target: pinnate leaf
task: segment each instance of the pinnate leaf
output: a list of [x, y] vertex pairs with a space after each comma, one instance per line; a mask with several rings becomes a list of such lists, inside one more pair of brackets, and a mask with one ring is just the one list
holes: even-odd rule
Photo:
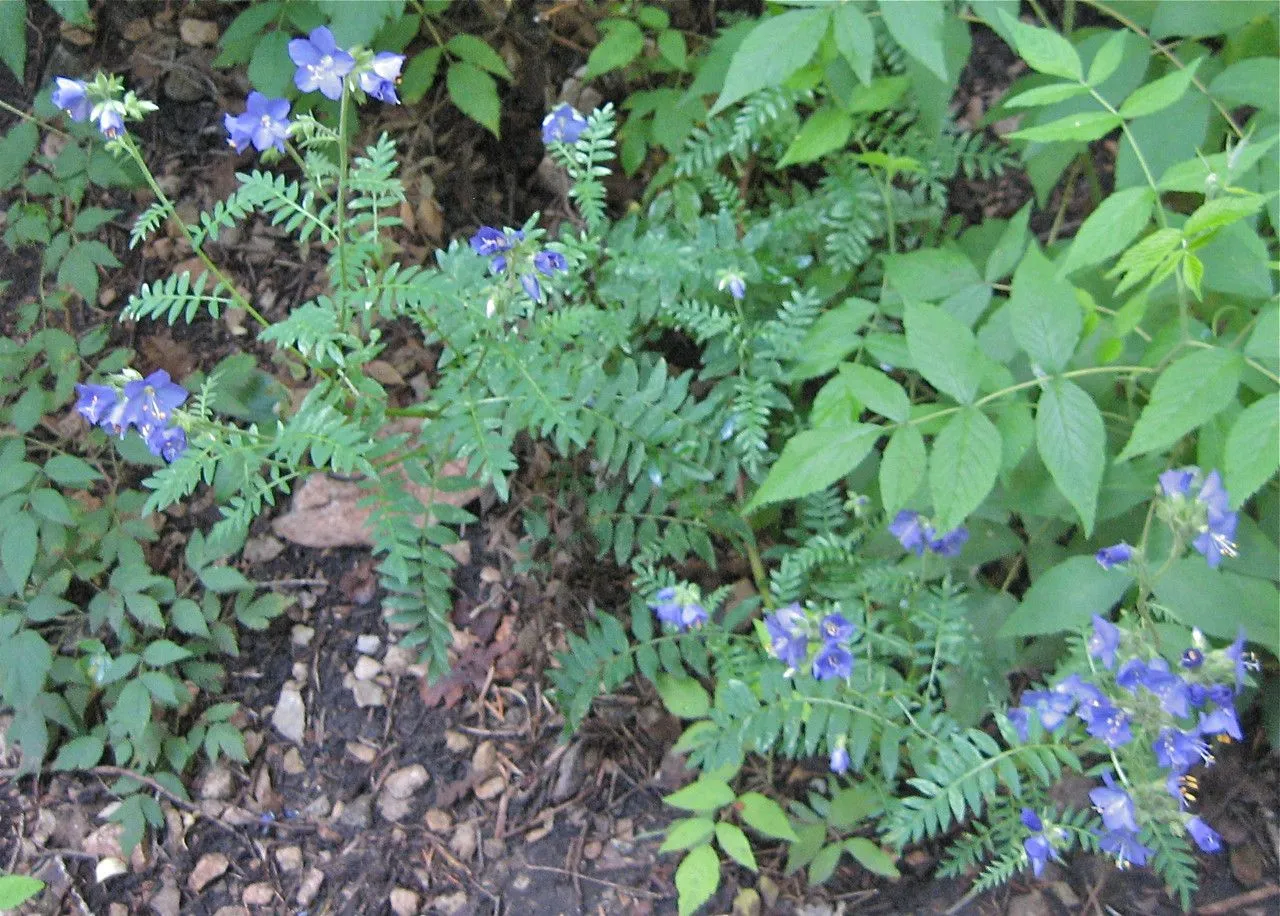
[[1177, 360], [1164, 371], [1154, 385], [1149, 402], [1139, 417], [1131, 436], [1118, 458], [1122, 460], [1164, 448], [1211, 419], [1233, 402], [1240, 379], [1243, 363], [1238, 353], [1215, 347], [1198, 350]]

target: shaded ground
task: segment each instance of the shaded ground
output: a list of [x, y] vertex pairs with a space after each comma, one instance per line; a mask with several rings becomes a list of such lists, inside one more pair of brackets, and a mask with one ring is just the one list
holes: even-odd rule
[[[580, 625], [593, 599], [607, 605], [622, 581], [615, 572], [568, 553], [550, 558], [538, 579], [517, 575], [520, 496], [512, 506], [477, 505], [483, 516], [460, 552], [455, 611], [461, 674], [430, 690], [383, 615], [366, 548], [301, 548], [273, 535], [265, 519], [255, 530], [243, 571], [296, 599], [290, 611], [261, 633], [244, 633], [241, 657], [230, 661], [227, 698], [240, 702], [251, 763], [200, 769], [188, 803], [155, 786], [168, 827], [142, 845], [126, 873], [95, 882], [96, 863], [118, 851], [114, 830], [100, 819], [111, 800], [112, 770], [0, 782], [0, 870], [39, 874], [51, 885], [32, 912], [200, 914], [278, 913], [617, 914], [674, 913], [673, 858], [656, 854], [667, 815], [660, 798], [689, 777], [669, 751], [680, 725], [640, 686], [601, 701], [578, 734], [561, 743], [562, 720], [543, 695], [542, 671], [566, 630]], [[553, 219], [567, 211], [553, 184], [539, 179], [538, 121], [581, 56], [535, 21], [532, 5], [520, 4], [500, 29], [517, 77], [504, 99], [503, 142], [458, 115], [437, 92], [418, 109], [389, 112], [383, 125], [400, 140], [411, 201], [404, 246], [418, 256], [483, 222], [517, 225], [534, 209]], [[146, 122], [143, 139], [160, 175], [184, 206], [200, 208], [229, 190], [245, 162], [224, 147], [221, 111], [239, 105], [247, 87], [239, 74], [211, 69], [212, 50], [182, 43], [178, 19], [203, 15], [225, 27], [230, 11], [215, 4], [115, 3], [101, 6], [97, 36], [62, 36], [48, 10], [34, 6], [29, 86], [0, 88], [22, 105], [56, 73], [122, 72], [142, 96], [162, 99], [162, 112]], [[1205, 785], [1206, 817], [1224, 833], [1232, 852], [1206, 868], [1200, 913], [1274, 913], [1277, 774], [1243, 748], [1230, 750]], [[899, 884], [878, 883], [846, 862], [827, 887], [806, 891], [799, 876], [783, 877], [781, 850], [761, 853], [762, 878], [732, 869], [710, 912], [728, 912], [739, 888], [758, 888], [766, 913], [944, 913], [964, 897], [965, 882], [933, 880], [934, 849], [909, 850]], [[1099, 860], [1081, 857], [1069, 868], [1051, 864], [1042, 882], [1019, 881], [958, 911], [967, 914], [1176, 913], [1151, 874], [1117, 874]], [[222, 251], [235, 276], [270, 318], [308, 297], [323, 260], [291, 261], [270, 229], [256, 226], [224, 237]], [[182, 376], [240, 348], [245, 337], [241, 315], [189, 327], [123, 327], [120, 340], [137, 349], [146, 365]], [[107, 232], [125, 267], [105, 278], [101, 299], [73, 317], [81, 324], [112, 319], [124, 295], [190, 256], [166, 237], [130, 253], [123, 221]], [[1026, 184], [1012, 175], [998, 182], [958, 184], [955, 208], [972, 220], [1014, 212], [1026, 197]], [[431, 364], [431, 353], [392, 332], [387, 387], [406, 401]], [[1008, 80], [1009, 57], [995, 45], [976, 56], [961, 106], [982, 105]], [[207, 496], [172, 514], [156, 556], [180, 557], [183, 537], [211, 508]], [[820, 762], [778, 763], [789, 787], [824, 775]], [[4, 265], [10, 278], [29, 277], [30, 256]], [[282, 735], [280, 708], [294, 703], [303, 715], [289, 720]], [[19, 281], [9, 290], [6, 307], [32, 292]], [[526, 495], [538, 487], [531, 471], [515, 490]]]

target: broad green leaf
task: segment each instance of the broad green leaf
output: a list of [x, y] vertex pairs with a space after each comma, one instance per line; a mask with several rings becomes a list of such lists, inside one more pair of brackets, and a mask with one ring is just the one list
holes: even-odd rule
[[859, 333], [869, 317], [876, 311], [876, 306], [869, 301], [855, 297], [849, 297], [838, 306], [826, 312], [814, 322], [799, 349], [800, 354], [799, 361], [792, 368], [788, 376], [793, 380], [799, 381], [825, 374], [833, 370], [842, 359], [862, 343], [862, 338]]
[[902, 254], [890, 254], [883, 257], [886, 281], [905, 300], [940, 302], [962, 288], [981, 283], [981, 278], [971, 260], [962, 252], [954, 248], [939, 248], [929, 247]]
[[785, 80], [811, 60], [827, 30], [831, 15], [830, 9], [802, 9], [789, 11], [760, 21], [744, 39], [731, 60], [721, 93], [708, 115], [713, 116], [735, 102], [760, 89], [781, 85]]
[[209, 637], [208, 623], [196, 602], [185, 598], [174, 602], [169, 609], [171, 622], [180, 632], [197, 637]]
[[864, 405], [846, 376], [838, 373], [826, 382], [814, 396], [809, 416], [809, 422], [813, 428], [826, 427], [845, 428], [856, 421], [864, 409]]
[[9, 0], [0, 3], [0, 59], [12, 72], [20, 83], [25, 80], [25, 69], [27, 45], [27, 35], [26, 22], [27, 4], [22, 0]]
[[[4, 139], [0, 142], [0, 190], [12, 187], [23, 175], [28, 162], [38, 143], [40, 133], [34, 122], [22, 120], [17, 122], [5, 135]], [[1, 11], [10, 6], [21, 8], [21, 3], [2, 3], [0, 7]], [[4, 26], [0, 23], [0, 34], [3, 34]], [[11, 211], [11, 220], [15, 211]]]
[[52, 665], [53, 655], [49, 646], [35, 630], [24, 629], [13, 636], [0, 640], [0, 695], [6, 705], [17, 711], [32, 706], [44, 688], [45, 679]]
[[810, 863], [808, 873], [809, 884], [814, 887], [825, 883], [832, 875], [843, 851], [843, 845], [839, 843], [833, 843], [820, 849]]
[[953, 416], [935, 439], [929, 465], [929, 480], [940, 531], [949, 531], [962, 525], [969, 514], [980, 505], [994, 486], [1001, 459], [1001, 438], [997, 429], [981, 411], [975, 408], [965, 408]]
[[748, 792], [738, 799], [741, 805], [740, 815], [744, 823], [765, 836], [795, 842], [797, 837], [783, 809], [773, 800], [757, 792]]
[[291, 36], [283, 31], [273, 31], [259, 39], [253, 49], [247, 71], [250, 83], [256, 89], [270, 98], [291, 96], [296, 92], [294, 81], [296, 68], [289, 56], [287, 47]]
[[142, 654], [143, 661], [153, 667], [161, 667], [191, 657], [192, 653], [188, 649], [184, 648], [169, 640], [162, 639], [149, 644]]
[[1273, 393], [1259, 400], [1240, 413], [1228, 435], [1225, 447], [1225, 483], [1233, 508], [1238, 508], [1254, 493], [1274, 475], [1280, 463], [1280, 394]]
[[20, 596], [33, 569], [38, 546], [38, 527], [34, 517], [24, 512], [10, 515], [5, 521], [3, 535], [0, 535], [0, 564]]
[[843, 429], [829, 427], [801, 432], [788, 441], [779, 457], [746, 508], [749, 513], [769, 503], [798, 498], [820, 490], [840, 479], [860, 464], [885, 430], [878, 425], [858, 423]]
[[44, 463], [43, 472], [54, 482], [65, 487], [74, 488], [84, 487], [100, 479], [100, 474], [92, 465], [80, 458], [72, 455], [56, 455]]
[[982, 374], [980, 355], [972, 331], [954, 317], [933, 305], [908, 301], [904, 311], [904, 322], [909, 353], [920, 374], [937, 389], [963, 403], [971, 403], [976, 395]]
[[1215, 346], [1209, 349], [1200, 349], [1178, 360], [1166, 368], [1154, 385], [1149, 402], [1139, 417], [1132, 434], [1117, 460], [1123, 460], [1167, 447], [1214, 417], [1234, 401], [1243, 366], [1240, 354]]
[[1096, 140], [1119, 127], [1124, 121], [1118, 116], [1106, 111], [1093, 111], [1063, 117], [1045, 124], [1028, 127], [1009, 133], [1008, 138], [1041, 143], [1068, 141], [1078, 141], [1087, 142]]
[[203, 585], [212, 591], [219, 593], [226, 593], [246, 590], [252, 588], [252, 584], [248, 581], [240, 571], [228, 566], [210, 566], [199, 570], [199, 577]]
[[1021, 637], [1076, 630], [1089, 622], [1094, 614], [1105, 615], [1122, 597], [1133, 581], [1133, 576], [1122, 567], [1103, 570], [1092, 555], [1071, 557], [1046, 571], [1036, 578], [1018, 606], [996, 633], [1001, 637]]
[[778, 167], [811, 162], [829, 153], [843, 148], [848, 140], [853, 124], [851, 115], [841, 108], [829, 104], [821, 107], [808, 118], [778, 163]]
[[717, 810], [734, 801], [736, 795], [727, 783], [722, 780], [704, 776], [674, 793], [663, 798], [665, 803], [674, 807], [695, 812], [707, 812]]
[[1088, 87], [1077, 83], [1057, 83], [1036, 87], [1019, 93], [1003, 101], [1003, 106], [1007, 108], [1038, 107], [1055, 104], [1088, 92]]
[[899, 384], [882, 371], [858, 364], [847, 363], [840, 365], [838, 376], [846, 381], [853, 394], [868, 408], [889, 419], [902, 422], [910, 417], [910, 402], [906, 393]]
[[638, 25], [627, 19], [608, 20], [610, 26], [607, 32], [591, 52], [588, 58], [584, 79], [589, 80], [607, 72], [627, 66], [640, 54], [644, 47], [645, 41], [644, 34]]
[[900, 873], [895, 864], [895, 859], [881, 847], [869, 839], [861, 837], [856, 837], [845, 840], [844, 847], [860, 865], [873, 873], [882, 877], [895, 879], [900, 877]]
[[1198, 58], [1189, 64], [1137, 89], [1120, 106], [1119, 113], [1125, 120], [1130, 120], [1157, 112], [1174, 104], [1181, 98], [1190, 85], [1199, 64], [1205, 58]]
[[656, 46], [661, 56], [679, 70], [685, 69], [688, 55], [687, 46], [683, 33], [673, 29], [668, 29], [660, 33], [656, 40]]
[[104, 738], [94, 735], [83, 735], [63, 745], [53, 764], [54, 769], [60, 771], [83, 769], [89, 769], [101, 763], [104, 748]]
[[1280, 61], [1275, 57], [1254, 57], [1234, 62], [1215, 77], [1209, 85], [1210, 94], [1232, 107], [1246, 105], [1274, 113], [1280, 112], [1280, 93], [1276, 92], [1277, 74], [1280, 70]]
[[[911, 87], [911, 79], [906, 76], [890, 76], [875, 79], [864, 88], [856, 87], [847, 99], [848, 110], [854, 113], [884, 111], [894, 106]], [[904, 165], [895, 170], [902, 171], [909, 170]], [[915, 163], [916, 159], [907, 161]]]
[[1115, 266], [1106, 274], [1107, 278], [1123, 275], [1123, 279], [1116, 288], [1113, 295], [1119, 296], [1167, 264], [1170, 255], [1183, 245], [1183, 235], [1180, 230], [1172, 228], [1163, 228], [1155, 231], [1124, 252]]
[[715, 822], [705, 817], [679, 818], [668, 827], [666, 837], [658, 851], [662, 853], [686, 849], [704, 843], [713, 835], [715, 828]]
[[1183, 227], [1183, 234], [1189, 239], [1193, 239], [1251, 216], [1261, 208], [1265, 200], [1261, 195], [1248, 194], [1246, 195], [1230, 195], [1218, 197], [1203, 204], [1190, 215]]
[[404, 103], [408, 105], [415, 104], [421, 100], [434, 82], [436, 71], [443, 56], [443, 49], [437, 45], [412, 55], [404, 69], [400, 86], [400, 94]]
[[253, 50], [256, 46], [264, 30], [279, 15], [280, 3], [276, 0], [266, 0], [266, 2], [252, 4], [243, 9], [223, 32], [217, 43], [222, 50], [213, 62], [213, 66], [221, 68], [229, 67], [249, 61]]
[[492, 76], [469, 62], [463, 61], [450, 64], [446, 76], [446, 85], [448, 93], [455, 106], [467, 116], [488, 129], [497, 138], [500, 134], [499, 126], [500, 108], [496, 82]]
[[853, 70], [858, 79], [864, 84], [870, 83], [872, 78], [872, 69], [875, 59], [874, 31], [869, 20], [855, 4], [847, 3], [838, 6], [832, 16], [833, 32], [837, 49]]
[[1233, 639], [1242, 625], [1249, 640], [1274, 650], [1280, 643], [1280, 616], [1276, 613], [1280, 604], [1280, 594], [1273, 582], [1209, 568], [1202, 556], [1194, 552], [1173, 562], [1165, 572], [1155, 580], [1152, 587], [1158, 603], [1180, 622], [1189, 627], [1198, 627], [1207, 634], [1222, 639]]
[[987, 259], [983, 277], [988, 282], [993, 282], [1010, 274], [1019, 262], [1030, 238], [1028, 227], [1033, 204], [1028, 201], [1008, 222]]
[[465, 32], [461, 32], [453, 36], [446, 44], [447, 50], [463, 60], [504, 79], [510, 80], [512, 75], [504, 60], [492, 47], [480, 38]]
[[655, 680], [655, 686], [669, 712], [680, 718], [689, 719], [701, 718], [708, 712], [710, 705], [710, 698], [704, 687], [693, 677], [672, 675], [665, 673], [660, 673]]
[[1106, 81], [1119, 67], [1124, 58], [1124, 54], [1127, 34], [1124, 30], [1116, 30], [1107, 39], [1096, 53], [1089, 67], [1086, 77], [1086, 81], [1090, 86], [1097, 87]]
[[758, 870], [749, 839], [743, 831], [735, 825], [723, 821], [715, 824], [715, 833], [717, 841], [723, 851], [733, 859], [743, 866], [753, 871]]
[[1280, 307], [1273, 304], [1264, 308], [1258, 315], [1256, 326], [1245, 348], [1245, 355], [1270, 363], [1274, 363], [1280, 360]]
[[678, 867], [675, 874], [675, 883], [678, 893], [678, 916], [690, 916], [715, 893], [720, 881], [720, 865], [719, 858], [708, 843], [691, 850]]
[[1080, 81], [1084, 73], [1079, 56], [1071, 42], [1055, 31], [1029, 25], [1001, 11], [996, 13], [1013, 37], [1016, 51], [1031, 68], [1039, 72], [1072, 80]]
[[[32, 898], [46, 887], [45, 882], [27, 875], [5, 874], [0, 876], [0, 910], [14, 909]], [[0, 10], [5, 6], [15, 6], [22, 12], [24, 4], [17, 2], [0, 4]], [[0, 34], [10, 27], [0, 19]], [[25, 49], [25, 37], [21, 40]]]
[[902, 509], [917, 491], [925, 477], [927, 469], [927, 459], [925, 445], [921, 434], [916, 426], [900, 426], [891, 436], [882, 457], [879, 470], [879, 479], [882, 503], [886, 512], [891, 515]]
[[1065, 275], [1080, 268], [1099, 264], [1123, 250], [1149, 225], [1155, 200], [1155, 192], [1147, 186], [1124, 189], [1109, 195], [1085, 221], [1077, 233], [1061, 268]]
[[1047, 383], [1037, 404], [1036, 417], [1037, 446], [1041, 457], [1060, 491], [1064, 494], [1080, 516], [1086, 536], [1091, 536], [1096, 515], [1097, 502], [1105, 464], [1105, 430], [1101, 414], [1091, 397], [1074, 383], [1064, 379], [1054, 379]]
[[108, 715], [108, 721], [122, 728], [131, 736], [135, 737], [142, 734], [150, 720], [152, 705], [151, 695], [141, 680], [134, 679], [127, 682], [122, 689]]
[[879, 9], [884, 23], [890, 34], [901, 48], [944, 83], [950, 83], [950, 78], [947, 69], [943, 37], [946, 13], [940, 0], [915, 0], [911, 3], [898, 0], [880, 0]]
[[1033, 243], [1028, 249], [1013, 276], [1009, 307], [1013, 336], [1035, 365], [1048, 372], [1058, 372], [1070, 361], [1080, 336], [1083, 318], [1074, 287], [1059, 275], [1052, 264]]
[[863, 783], [839, 790], [833, 797], [826, 822], [838, 830], [847, 831], [872, 815], [883, 810], [883, 803], [874, 790]]

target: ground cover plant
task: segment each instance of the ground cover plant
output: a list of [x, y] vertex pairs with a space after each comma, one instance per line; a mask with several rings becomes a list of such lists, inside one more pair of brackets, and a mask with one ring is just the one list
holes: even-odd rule
[[[0, 364], [7, 424], [0, 465], [10, 523], [0, 538], [0, 683], [26, 769], [114, 766], [130, 770], [115, 787], [129, 845], [164, 823], [152, 782], [180, 798], [195, 755], [245, 757], [232, 703], [220, 702], [223, 656], [285, 609], [230, 564], [255, 522], [315, 472], [355, 478], [365, 490], [384, 600], [437, 679], [451, 664], [451, 548], [471, 512], [413, 494], [485, 485], [505, 502], [522, 456], [535, 444], [554, 457], [547, 504], [581, 507], [573, 544], [631, 570], [632, 594], [570, 636], [548, 674], [570, 733], [606, 692], [639, 675], [686, 724], [678, 745], [699, 776], [666, 799], [680, 814], [665, 834], [683, 914], [715, 895], [726, 863], [754, 872], [766, 843], [787, 844], [786, 867], [821, 885], [848, 859], [891, 880], [908, 845], [944, 839], [941, 874], [970, 877], [975, 895], [1080, 849], [1155, 871], [1184, 909], [1196, 890], [1196, 857], [1224, 843], [1196, 805], [1196, 785], [1221, 742], [1276, 740], [1277, 573], [1280, 352], [1274, 268], [1279, 210], [1276, 11], [1268, 6], [1159, 3], [1133, 12], [1085, 2], [1089, 24], [1018, 17], [1018, 4], [882, 3], [777, 2], [689, 50], [660, 8], [621, 3], [586, 67], [645, 81], [620, 109], [553, 106], [541, 125], [548, 156], [568, 177], [574, 216], [550, 231], [535, 212], [515, 226], [482, 226], [421, 264], [400, 261], [394, 239], [406, 199], [391, 135], [352, 145], [357, 109], [399, 104], [410, 64], [403, 45], [341, 39], [324, 23], [272, 38], [288, 56], [287, 74], [223, 116], [227, 142], [246, 157], [234, 193], [193, 219], [156, 179], [136, 129], [156, 109], [113, 76], [59, 75], [49, 98], [90, 146], [68, 145], [10, 209], [7, 243], [48, 242], [42, 274], [92, 300], [99, 266], [115, 266], [89, 239], [101, 214], [81, 209], [63, 227], [35, 199], [83, 192], [98, 154], [155, 198], [132, 222], [132, 245], [172, 226], [204, 269], [148, 279], [120, 310], [121, 319], [179, 325], [243, 310], [260, 352], [301, 382], [305, 395], [243, 411], [244, 361], [185, 380], [105, 354], [105, 330], [74, 337], [53, 325], [56, 296], [21, 315]], [[257, 218], [328, 259], [319, 291], [272, 322], [216, 261], [218, 237]], [[949, 106], [979, 27], [1001, 36], [1028, 68], [987, 119], [1021, 118], [1002, 143], [959, 123]], [[209, 491], [222, 518], [190, 539], [177, 581], [150, 569], [136, 540], [155, 536], [144, 519]], [[1023, 167], [1035, 197], [1011, 218], [964, 226], [947, 213], [950, 182], [996, 176]], [[370, 368], [397, 323], [438, 353], [428, 391], [412, 403], [394, 400]], [[1098, 189], [1094, 208], [1073, 233], [1032, 231], [1056, 186], [1085, 177]], [[755, 760], [818, 757], [831, 774], [795, 798], [758, 776]], [[621, 109], [624, 167], [649, 175], [642, 199], [619, 214], [608, 205]], [[39, 425], [70, 403], [95, 432], [84, 455], [71, 455]], [[4, 141], [14, 180], [38, 145], [35, 126], [20, 125]], [[1092, 780], [1087, 804], [1062, 804], [1053, 788], [1068, 770]], [[531, 559], [551, 537], [535, 506], [525, 517]], [[117, 485], [121, 458], [149, 467], [140, 491]], [[1093, 143], [1115, 140], [1114, 162], [1100, 174]], [[721, 569], [747, 568], [751, 588], [735, 590]], [[384, 24], [412, 15], [390, 3]]]

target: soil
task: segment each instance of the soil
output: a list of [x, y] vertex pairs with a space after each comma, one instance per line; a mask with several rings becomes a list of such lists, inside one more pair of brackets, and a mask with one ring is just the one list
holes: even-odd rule
[[[640, 684], [599, 700], [584, 726], [571, 736], [544, 692], [549, 657], [595, 602], [606, 607], [626, 582], [622, 573], [567, 551], [541, 558], [537, 577], [521, 573], [519, 510], [539, 486], [533, 449], [511, 505], [483, 496], [470, 506], [482, 519], [466, 533], [456, 577], [457, 674], [430, 686], [386, 619], [367, 547], [305, 548], [276, 537], [267, 518], [255, 527], [242, 571], [294, 600], [288, 612], [262, 631], [242, 633], [240, 656], [228, 660], [226, 699], [238, 702], [250, 758], [248, 765], [200, 764], [188, 786], [190, 801], [151, 784], [167, 818], [117, 876], [95, 880], [99, 861], [120, 851], [105, 820], [118, 770], [0, 777], [0, 871], [36, 874], [50, 885], [26, 912], [103, 914], [422, 913], [534, 916], [675, 913], [674, 857], [657, 853], [669, 815], [660, 798], [692, 777], [670, 750], [681, 726]], [[387, 110], [366, 132], [388, 129], [398, 138], [412, 199], [402, 245], [423, 259], [435, 247], [485, 224], [519, 225], [534, 210], [553, 222], [569, 213], [559, 187], [545, 178], [537, 123], [582, 61], [593, 13], [584, 4], [517, 4], [500, 20], [486, 18], [489, 4], [464, 5], [469, 24], [505, 50], [516, 76], [503, 98], [502, 141], [457, 113], [439, 87], [414, 109]], [[30, 5], [28, 82], [21, 87], [0, 67], [0, 95], [21, 108], [57, 73], [121, 72], [140, 95], [162, 101], [140, 138], [163, 182], [183, 205], [200, 208], [229, 190], [245, 161], [223, 146], [221, 112], [239, 105], [248, 86], [239, 72], [212, 68], [213, 49], [185, 44], [178, 28], [185, 19], [206, 19], [225, 29], [236, 10], [215, 2], [95, 3], [96, 32], [61, 31], [50, 9]], [[873, 879], [846, 861], [826, 886], [812, 889], [783, 872], [784, 850], [763, 850], [760, 876], [732, 867], [707, 913], [1043, 913], [1177, 913], [1152, 874], [1116, 872], [1098, 858], [1081, 857], [961, 906], [967, 883], [933, 877], [937, 847], [909, 849], [896, 884]], [[1230, 748], [1205, 785], [1205, 806], [1230, 845], [1230, 855], [1202, 861], [1201, 913], [1276, 913], [1276, 768], [1249, 748]], [[312, 293], [324, 256], [282, 254], [269, 227], [226, 235], [218, 253], [268, 317], [279, 317]], [[118, 343], [138, 349], [147, 365], [183, 377], [247, 346], [242, 315], [188, 326], [119, 326]], [[106, 236], [125, 266], [104, 275], [100, 301], [70, 311], [76, 327], [112, 319], [131, 290], [190, 258], [170, 236], [131, 252], [123, 219]], [[956, 182], [956, 210], [971, 221], [1014, 213], [1030, 195], [1025, 178], [1012, 172], [998, 182]], [[1007, 84], [1015, 61], [990, 38], [968, 72], [958, 106], [979, 113]], [[207, 495], [168, 515], [151, 559], [175, 567], [188, 532], [213, 520]], [[407, 334], [394, 328], [388, 350], [397, 398], [412, 399], [412, 381], [431, 361]], [[32, 295], [34, 252], [6, 262], [3, 313]], [[283, 736], [274, 717], [294, 686], [306, 720], [295, 741]], [[824, 774], [822, 760], [779, 765], [793, 787]], [[697, 28], [710, 27], [706, 6], [674, 3]], [[136, 202], [118, 192], [97, 203], [131, 211]], [[1069, 202], [1061, 209], [1078, 222], [1089, 204]], [[615, 187], [619, 208], [634, 188]]]

